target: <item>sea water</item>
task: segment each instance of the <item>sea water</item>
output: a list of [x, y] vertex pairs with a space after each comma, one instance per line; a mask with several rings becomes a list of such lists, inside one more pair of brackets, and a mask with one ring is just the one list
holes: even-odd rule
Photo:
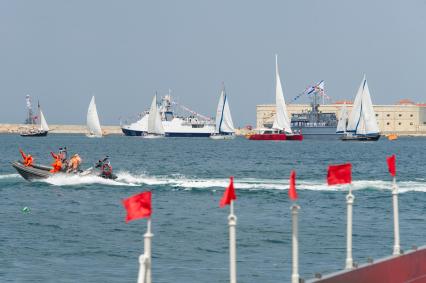
[[[399, 201], [402, 250], [409, 250], [413, 245], [426, 245], [426, 140], [421, 138], [401, 138], [392, 142], [385, 139], [371, 143], [309, 140], [298, 142], [249, 141], [243, 138], [227, 141], [217, 141], [206, 138], [172, 138], [151, 140], [134, 137], [110, 136], [99, 139], [91, 139], [77, 135], [50, 135], [45, 138], [24, 138], [14, 135], [0, 135], [0, 282], [136, 282], [139, 267], [138, 258], [143, 252], [143, 237], [146, 227], [146, 220], [138, 220], [126, 224], [122, 199], [146, 190], [153, 191], [152, 229], [154, 234], [152, 252], [153, 282], [182, 282], [189, 283], [212, 282], [229, 282], [228, 228], [227, 223], [228, 207], [220, 209], [218, 203], [231, 176], [235, 176], [237, 228], [237, 270], [239, 282], [289, 282], [291, 273], [291, 203], [287, 198], [288, 178], [291, 170], [296, 170], [300, 210], [299, 214], [300, 276], [307, 279], [317, 272], [324, 273], [340, 270], [344, 267], [346, 254], [346, 202], [347, 186], [327, 187], [326, 182], [327, 165], [348, 162], [353, 164], [354, 221], [353, 230], [353, 256], [355, 262], [362, 263], [369, 257], [376, 258], [391, 255], [393, 243], [393, 229], [391, 179], [388, 173], [385, 158], [393, 153], [397, 155], [397, 176], [400, 189]], [[108, 154], [118, 179], [114, 181], [92, 176], [78, 177], [56, 176], [42, 181], [28, 182], [21, 178], [9, 164], [20, 157], [18, 147], [35, 156], [36, 163], [51, 164], [50, 151], [55, 151], [66, 145], [70, 154], [77, 153], [83, 158], [83, 167], [89, 167]]]

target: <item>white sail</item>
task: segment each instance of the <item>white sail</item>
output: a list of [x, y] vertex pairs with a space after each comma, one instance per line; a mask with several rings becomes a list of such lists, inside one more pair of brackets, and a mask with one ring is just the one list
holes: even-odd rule
[[216, 128], [215, 132], [218, 133], [234, 133], [235, 129], [233, 123], [229, 105], [227, 96], [224, 90], [224, 88], [221, 93], [220, 98], [218, 104], [216, 115]]
[[336, 130], [336, 133], [344, 133], [346, 132], [346, 128], [348, 117], [348, 113], [346, 105], [346, 103], [343, 105], [340, 110], [338, 122]]
[[221, 121], [222, 121], [224, 104], [224, 91], [222, 90], [217, 107], [215, 123], [215, 133], [220, 133]]
[[365, 135], [378, 134], [379, 131], [375, 115], [367, 82], [365, 74], [361, 83], [354, 101], [352, 109], [348, 119], [347, 132], [351, 132], [360, 135]]
[[376, 117], [373, 106], [367, 81], [366, 79], [363, 95], [363, 118], [365, 126], [365, 130], [366, 134], [378, 134], [379, 132], [379, 128], [377, 122]]
[[155, 95], [152, 102], [149, 112], [148, 123], [148, 133], [150, 134], [163, 135], [164, 133], [164, 129], [162, 123], [161, 116], [159, 110], [157, 106], [157, 96]]
[[283, 93], [281, 82], [279, 74], [278, 67], [277, 54], [276, 56], [276, 113], [272, 128], [275, 129], [279, 130], [283, 130], [288, 133], [292, 133], [292, 131], [290, 125], [290, 120], [287, 114], [287, 111]]
[[87, 126], [89, 133], [90, 136], [101, 137], [102, 137], [102, 132], [96, 107], [95, 98], [93, 95], [90, 103], [87, 114]]
[[43, 113], [41, 109], [40, 110], [40, 115], [39, 113], [40, 117], [40, 130], [43, 131], [49, 131], [49, 128]]
[[222, 123], [220, 128], [221, 132], [230, 133], [234, 133], [235, 131], [229, 105], [228, 98], [225, 92], [224, 101], [224, 106]]

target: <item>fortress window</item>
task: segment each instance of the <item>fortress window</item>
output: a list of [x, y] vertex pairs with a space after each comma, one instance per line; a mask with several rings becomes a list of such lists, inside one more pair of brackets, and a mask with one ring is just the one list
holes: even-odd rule
[[413, 117], [413, 114], [410, 114], [410, 117]]
[[[390, 125], [389, 121], [388, 123], [387, 121], [387, 125]], [[426, 125], [426, 122], [425, 123]]]
[[390, 114], [385, 115], [388, 117], [390, 117]]
[[375, 116], [378, 117], [380, 115], [376, 113]]
[[410, 122], [410, 125], [413, 125], [413, 122]]
[[399, 114], [399, 117], [402, 117], [402, 114]]
[[401, 125], [401, 122], [399, 122], [398, 125]]

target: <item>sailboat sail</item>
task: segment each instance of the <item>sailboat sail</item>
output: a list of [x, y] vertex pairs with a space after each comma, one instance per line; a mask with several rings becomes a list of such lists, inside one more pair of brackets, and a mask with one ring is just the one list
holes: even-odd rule
[[224, 99], [224, 91], [222, 90], [219, 100], [216, 113], [215, 125], [215, 133], [220, 133], [221, 122], [223, 117]]
[[346, 104], [342, 104], [344, 105], [342, 106], [339, 114], [339, 118], [337, 126], [336, 133], [342, 133], [346, 132], [347, 123], [348, 117], [348, 113], [347, 109]]
[[40, 130], [43, 131], [49, 131], [49, 128], [43, 113], [40, 108]]
[[157, 96], [155, 95], [152, 102], [149, 112], [148, 123], [148, 133], [151, 134], [163, 135], [164, 133], [164, 129], [162, 123], [161, 116], [159, 110], [157, 106]]
[[220, 98], [218, 104], [216, 115], [216, 128], [215, 132], [218, 133], [234, 133], [235, 129], [233, 123], [229, 105], [226, 93], [225, 94], [224, 88], [221, 93]]
[[90, 103], [87, 114], [87, 127], [90, 135], [93, 136], [100, 137], [102, 136], [102, 132], [96, 107], [95, 98], [93, 95]]
[[287, 114], [287, 111], [283, 93], [281, 82], [278, 69], [278, 65], [277, 56], [276, 57], [276, 114], [275, 119], [273, 123], [273, 129], [282, 130], [286, 132], [291, 134], [292, 132], [290, 125], [290, 120]]
[[365, 128], [366, 134], [378, 134], [379, 132], [378, 124], [377, 123], [376, 116], [374, 111], [370, 93], [367, 81], [365, 81], [364, 95], [363, 98], [363, 119], [365, 124]]
[[359, 88], [348, 120], [347, 131], [348, 132], [356, 133], [358, 135], [371, 135], [378, 134], [379, 130], [376, 119], [367, 82], [365, 75]]
[[220, 129], [222, 131], [220, 132], [230, 133], [234, 133], [235, 131], [229, 105], [227, 96], [225, 93], [224, 98], [224, 102], [223, 117]]

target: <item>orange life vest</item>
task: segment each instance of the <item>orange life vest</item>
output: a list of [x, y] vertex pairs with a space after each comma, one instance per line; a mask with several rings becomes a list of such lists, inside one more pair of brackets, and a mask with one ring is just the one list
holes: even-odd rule
[[51, 164], [53, 168], [49, 171], [52, 173], [55, 173], [61, 171], [62, 167], [62, 162], [60, 156], [55, 154], [52, 151], [51, 154], [55, 159], [54, 163]]
[[30, 155], [28, 155], [24, 160], [24, 165], [28, 167], [32, 166], [33, 164], [33, 157]]
[[24, 166], [28, 167], [31, 166], [32, 166], [33, 162], [33, 157], [29, 154], [30, 155], [26, 155], [21, 149], [20, 152], [23, 158], [23, 162]]

